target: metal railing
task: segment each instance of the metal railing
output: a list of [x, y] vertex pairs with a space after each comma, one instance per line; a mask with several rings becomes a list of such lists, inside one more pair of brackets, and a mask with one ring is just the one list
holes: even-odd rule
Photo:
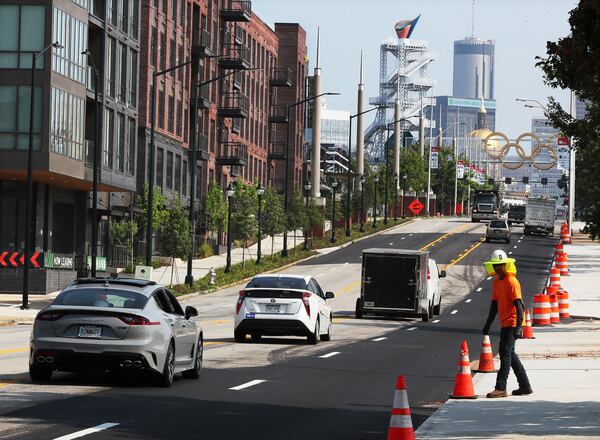
[[249, 98], [245, 94], [235, 91], [237, 92], [226, 93], [222, 94], [221, 104], [219, 109], [225, 111], [236, 111], [248, 112], [249, 108]]
[[217, 149], [216, 160], [219, 161], [234, 161], [241, 165], [247, 163], [248, 155], [247, 146], [240, 142], [224, 142], [219, 145]]

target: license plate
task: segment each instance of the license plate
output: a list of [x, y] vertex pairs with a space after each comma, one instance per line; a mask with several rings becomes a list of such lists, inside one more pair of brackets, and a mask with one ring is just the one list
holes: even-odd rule
[[495, 230], [496, 235], [497, 234], [501, 234], [502, 232], [502, 230]]
[[280, 305], [275, 305], [270, 304], [266, 305], [266, 312], [269, 313], [279, 313], [280, 309]]
[[78, 337], [85, 338], [101, 338], [102, 328], [98, 326], [80, 326], [79, 330]]
[[365, 306], [370, 307], [374, 307], [375, 305], [375, 303], [373, 302], [365, 301], [364, 304]]

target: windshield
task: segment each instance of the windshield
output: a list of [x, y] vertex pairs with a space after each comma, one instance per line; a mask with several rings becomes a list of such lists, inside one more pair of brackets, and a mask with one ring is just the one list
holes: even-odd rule
[[487, 195], [477, 195], [473, 196], [475, 197], [474, 199], [476, 203], [484, 203], [495, 204], [496, 202], [496, 198], [495, 196], [490, 194], [485, 194]]
[[251, 280], [246, 287], [249, 288], [277, 288], [300, 289], [306, 289], [307, 287], [306, 283], [303, 279], [299, 278], [285, 277], [259, 277]]
[[80, 288], [63, 291], [55, 300], [52, 305], [73, 306], [98, 307], [109, 307], [135, 309], [143, 309], [149, 299], [146, 296], [135, 292], [129, 291], [112, 289], [86, 288]]
[[511, 212], [525, 212], [525, 206], [511, 206], [510, 209]]
[[490, 224], [490, 228], [507, 228], [507, 226], [505, 222], [503, 221], [499, 221], [495, 220], [497, 221], [491, 221]]

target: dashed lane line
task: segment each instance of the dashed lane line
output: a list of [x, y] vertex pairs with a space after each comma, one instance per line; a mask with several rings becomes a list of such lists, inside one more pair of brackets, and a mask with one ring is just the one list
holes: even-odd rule
[[453, 315], [459, 312], [457, 311], [459, 310], [454, 310], [449, 314]]
[[419, 327], [412, 327], [405, 329], [408, 331], [412, 331], [417, 329]]
[[508, 254], [508, 255], [512, 255], [513, 253], [511, 250]]
[[70, 440], [82, 437], [88, 435], [96, 433], [119, 425], [119, 423], [114, 423], [108, 422], [110, 423], [104, 423], [91, 428], [86, 429], [79, 431], [70, 434], [55, 438], [54, 440]]
[[373, 339], [372, 342], [379, 342], [387, 339], [387, 337], [378, 337], [380, 338]]
[[258, 379], [257, 380], [253, 380], [249, 382], [233, 387], [229, 388], [229, 390], [233, 390], [238, 391], [249, 388], [250, 387], [258, 385], [262, 383], [266, 382], [266, 380]]
[[482, 287], [480, 287], [475, 290], [478, 292], [482, 291]]
[[320, 356], [319, 357], [319, 358], [326, 359], [326, 358], [330, 358], [339, 354], [341, 353], [339, 352], [333, 352]]
[[517, 247], [516, 245], [512, 248], [517, 249], [518, 245]]
[[435, 320], [431, 322], [433, 323], [436, 324], [434, 323], [438, 323], [441, 321], [438, 319]]
[[490, 280], [494, 277], [491, 276], [489, 276], [485, 279], [489, 281]]
[[408, 237], [402, 237], [401, 240], [404, 240]]
[[468, 299], [464, 302], [469, 303], [473, 300], [472, 299]]

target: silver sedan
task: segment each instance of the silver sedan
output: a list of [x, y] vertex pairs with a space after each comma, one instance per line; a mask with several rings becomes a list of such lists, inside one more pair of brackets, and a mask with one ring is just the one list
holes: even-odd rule
[[30, 375], [33, 381], [50, 381], [53, 371], [76, 371], [95, 370], [139, 373], [150, 372], [155, 376], [159, 385], [167, 387], [171, 385], [174, 375], [181, 372], [185, 378], [199, 378], [203, 355], [203, 332], [190, 318], [198, 315], [196, 308], [187, 306], [184, 312], [175, 296], [167, 289], [151, 281], [127, 279], [79, 279], [62, 291], [53, 303], [38, 313], [31, 333], [29, 367]]

